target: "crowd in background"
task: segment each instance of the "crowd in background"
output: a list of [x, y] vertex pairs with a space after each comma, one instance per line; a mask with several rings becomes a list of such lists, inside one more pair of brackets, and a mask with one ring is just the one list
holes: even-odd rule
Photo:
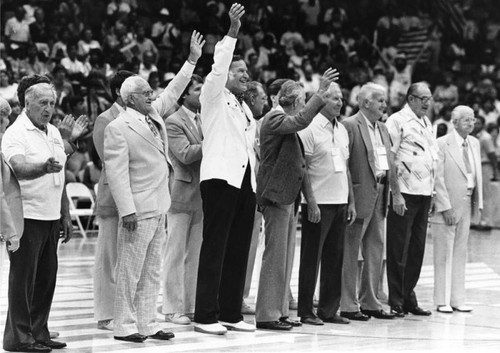
[[[498, 132], [500, 76], [500, 19], [493, 0], [396, 1], [392, 0], [363, 1], [277, 0], [242, 1], [247, 9], [236, 50], [246, 59], [251, 79], [265, 84], [276, 78], [292, 78], [300, 81], [310, 94], [318, 89], [320, 73], [332, 65], [343, 73], [341, 81], [345, 102], [342, 114], [347, 117], [357, 110], [357, 94], [361, 85], [372, 80], [387, 88], [389, 98], [388, 115], [402, 107], [410, 82], [427, 81], [432, 89], [434, 100], [429, 116], [437, 127], [436, 132], [440, 135], [452, 127], [450, 116], [452, 108], [460, 103], [473, 107], [476, 115], [485, 118], [484, 129], [493, 135], [494, 152], [499, 156]], [[157, 96], [179, 70], [187, 54], [189, 40], [193, 29], [200, 30], [207, 42], [195, 72], [203, 77], [208, 73], [216, 43], [223, 37], [227, 22], [228, 1], [173, 0], [169, 1], [114, 0], [110, 1], [84, 0], [2, 1], [2, 39], [0, 61], [0, 96], [8, 100], [13, 110], [8, 122], [1, 122], [1, 134], [20, 112], [16, 94], [17, 83], [24, 75], [47, 74], [52, 78], [57, 92], [57, 111], [53, 119], [54, 126], [68, 113], [76, 117], [85, 114], [90, 119], [89, 132], [78, 143], [78, 150], [68, 162], [67, 181], [83, 181], [91, 188], [98, 181], [100, 164], [91, 141], [93, 120], [112, 104], [108, 79], [120, 69], [127, 69], [148, 80]]]

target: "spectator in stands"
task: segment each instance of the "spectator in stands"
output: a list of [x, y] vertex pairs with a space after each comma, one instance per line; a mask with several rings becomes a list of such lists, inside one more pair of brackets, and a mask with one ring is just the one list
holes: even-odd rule
[[13, 82], [12, 78], [7, 70], [1, 70], [0, 73], [0, 97], [4, 98], [6, 100], [11, 100], [15, 98], [16, 97], [17, 87], [18, 87], [17, 83]]
[[78, 55], [81, 57], [86, 57], [89, 53], [91, 49], [101, 49], [101, 45], [100, 44], [97, 40], [93, 39], [93, 34], [92, 29], [88, 28], [84, 28], [82, 32], [81, 33], [81, 38], [78, 42]]
[[28, 43], [31, 41], [29, 25], [26, 19], [26, 11], [23, 6], [19, 6], [16, 10], [15, 15], [6, 21], [5, 26], [5, 33], [6, 45], [8, 49], [11, 53], [17, 53], [16, 57], [17, 56], [21, 58], [24, 56]]
[[453, 72], [448, 70], [441, 75], [438, 75], [439, 79], [433, 93], [434, 106], [439, 110], [443, 108], [454, 108], [458, 104], [459, 100], [459, 95], [458, 88], [453, 82], [455, 81], [453, 76]]
[[72, 81], [83, 82], [84, 78], [89, 74], [90, 70], [90, 64], [87, 63], [85, 64], [77, 58], [78, 51], [76, 43], [71, 43], [67, 45], [67, 50], [68, 56], [63, 58], [60, 63], [67, 71], [68, 78]]
[[156, 72], [159, 70], [158, 69], [154, 63], [155, 62], [155, 58], [154, 54], [150, 51], [147, 51], [143, 53], [143, 61], [140, 63], [139, 68], [138, 75], [143, 78], [147, 81], [149, 77], [149, 76], [152, 72]]
[[149, 52], [153, 53], [153, 61], [154, 63], [158, 62], [159, 57], [159, 52], [156, 46], [150, 38], [146, 38], [146, 30], [143, 24], [139, 24], [136, 28], [136, 36], [135, 40], [138, 48], [138, 52], [137, 55], [140, 60], [144, 61], [144, 56], [143, 58], [144, 53]]
[[70, 32], [67, 26], [63, 26], [59, 31], [58, 36], [58, 40], [53, 46], [51, 52], [51, 58], [53, 59], [57, 59], [54, 61], [59, 62], [60, 58], [66, 57], [68, 56], [67, 49], [67, 45], [69, 44], [70, 38]]
[[52, 75], [53, 73], [53, 83], [56, 93], [56, 106], [62, 106], [62, 103], [65, 97], [72, 96], [74, 95], [73, 87], [67, 78], [67, 72], [63, 65], [57, 65], [53, 70]]
[[160, 86], [160, 79], [158, 71], [154, 71], [149, 74], [148, 81], [153, 91], [153, 95], [152, 100], [156, 99], [164, 90], [164, 88]]
[[[21, 76], [30, 76], [35, 74], [44, 75], [48, 74], [49, 72], [47, 65], [43, 62], [39, 60], [39, 53], [36, 44], [30, 44], [27, 49], [27, 57], [19, 63], [19, 71]], [[42, 56], [46, 54], [41, 53]]]

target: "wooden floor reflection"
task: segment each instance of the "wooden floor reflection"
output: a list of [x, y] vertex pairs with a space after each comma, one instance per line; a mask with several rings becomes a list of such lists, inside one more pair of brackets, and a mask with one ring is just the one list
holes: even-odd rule
[[[441, 314], [436, 312], [432, 304], [433, 278], [432, 255], [432, 240], [428, 238], [423, 270], [417, 291], [421, 307], [433, 309], [433, 316], [424, 318], [410, 315], [403, 319], [389, 320], [372, 319], [367, 322], [353, 322], [349, 325], [326, 324], [320, 327], [306, 326], [284, 333], [261, 331], [253, 333], [238, 333], [230, 332], [224, 336], [213, 336], [195, 333], [192, 326], [177, 326], [163, 322], [163, 327], [176, 333], [176, 338], [168, 342], [148, 340], [141, 344], [127, 343], [114, 340], [111, 332], [98, 330], [93, 319], [92, 282], [93, 257], [96, 238], [85, 240], [78, 238], [60, 247], [60, 261], [57, 286], [49, 324], [50, 329], [61, 333], [60, 340], [67, 342], [68, 347], [60, 352], [138, 352], [283, 352], [356, 351], [444, 351], [449, 352], [472, 351], [500, 351], [500, 230], [488, 232], [475, 232], [471, 233], [467, 270], [467, 303], [475, 309], [472, 313]], [[4, 263], [4, 283], [0, 297], [0, 324], [3, 329], [6, 312], [6, 284], [8, 263]], [[292, 291], [297, 295], [298, 261], [298, 250], [292, 283]], [[250, 302], [254, 305], [258, 276], [254, 274]], [[253, 322], [254, 316], [245, 316], [246, 321]], [[261, 264], [257, 264], [255, 271], [259, 270]]]

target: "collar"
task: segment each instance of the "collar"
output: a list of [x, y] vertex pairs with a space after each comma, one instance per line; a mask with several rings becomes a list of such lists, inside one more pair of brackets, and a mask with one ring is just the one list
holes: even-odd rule
[[145, 117], [145, 115], [132, 108], [128, 107], [127, 106], [126, 111], [135, 118], [144, 123], [147, 123]]
[[318, 119], [318, 121], [321, 127], [326, 128], [329, 126], [333, 129], [334, 128], [337, 126], [337, 121], [335, 118], [333, 122], [332, 122], [324, 115], [322, 113], [318, 113], [315, 118], [316, 119]]
[[[31, 120], [29, 118], [26, 113], [26, 109], [23, 109], [23, 110], [16, 120], [18, 120], [22, 123], [27, 130], [35, 130], [45, 133], [44, 131], [35, 126]], [[47, 134], [48, 132], [48, 125], [51, 123], [47, 124]]]
[[467, 138], [466, 139], [462, 138], [455, 129], [452, 132], [452, 134], [454, 134], [456, 141], [461, 148], [465, 140], [469, 146], [469, 142]]
[[425, 127], [427, 127], [432, 126], [427, 116], [423, 116], [422, 118], [419, 118], [412, 110], [407, 103], [406, 103], [404, 107], [402, 108], [400, 112], [404, 115], [411, 120], [414, 120]]
[[369, 128], [376, 130], [378, 127], [378, 122], [377, 120], [374, 125], [364, 114], [361, 110], [358, 112], [362, 115], [366, 122]]
[[125, 110], [121, 105], [115, 102], [114, 101], [113, 106], [120, 112], [118, 113], [123, 113]]
[[196, 115], [197, 114], [193, 112], [187, 108], [183, 105], [182, 104], [181, 108], [190, 119], [194, 120]]
[[276, 106], [275, 110], [280, 111], [278, 112], [283, 112], [284, 114], [284, 109], [279, 105], [277, 106]]

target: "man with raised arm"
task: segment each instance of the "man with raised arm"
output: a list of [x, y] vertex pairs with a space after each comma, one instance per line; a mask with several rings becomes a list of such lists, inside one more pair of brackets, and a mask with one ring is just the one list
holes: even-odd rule
[[235, 3], [230, 7], [229, 14], [231, 24], [227, 35], [216, 45], [212, 70], [207, 77], [200, 94], [202, 129], [204, 137], [202, 149], [203, 156], [200, 173], [200, 184], [204, 217], [203, 226], [203, 238], [199, 262], [194, 321], [196, 321], [195, 331], [212, 334], [225, 334], [228, 329], [240, 331], [254, 331], [255, 327], [244, 322], [241, 310], [248, 256], [255, 210], [255, 191], [256, 187], [254, 171], [255, 157], [253, 146], [255, 135], [255, 122], [248, 106], [241, 99], [241, 95], [246, 91], [249, 78], [245, 61], [239, 57], [233, 57], [237, 37], [241, 24], [240, 20], [245, 12], [243, 5]]

